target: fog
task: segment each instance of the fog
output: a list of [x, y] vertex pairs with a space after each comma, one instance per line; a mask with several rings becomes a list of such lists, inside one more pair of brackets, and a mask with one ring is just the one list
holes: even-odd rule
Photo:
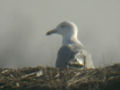
[[39, 66], [37, 65], [46, 66], [54, 66], [57, 54], [57, 52], [61, 45], [61, 37], [57, 35], [47, 36], [44, 34], [48, 31], [53, 28], [62, 21], [69, 20], [69, 21], [73, 21], [78, 26], [79, 30], [79, 39], [91, 53], [93, 58], [94, 63], [96, 67], [100, 67], [113, 64], [116, 63], [120, 63], [120, 24], [120, 1], [118, 0], [58, 0], [4, 0], [0, 0], [0, 67], [9, 67], [14, 68], [32, 66]]

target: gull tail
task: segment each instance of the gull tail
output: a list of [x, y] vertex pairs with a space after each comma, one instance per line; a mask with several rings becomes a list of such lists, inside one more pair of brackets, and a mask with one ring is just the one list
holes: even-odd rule
[[94, 66], [93, 62], [92, 57], [90, 53], [88, 53], [85, 58], [85, 68], [89, 69], [92, 68], [92, 69], [96, 67]]

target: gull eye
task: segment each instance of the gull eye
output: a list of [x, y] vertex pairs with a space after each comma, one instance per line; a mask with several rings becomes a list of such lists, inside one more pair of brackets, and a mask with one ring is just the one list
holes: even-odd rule
[[65, 28], [67, 26], [65, 25], [61, 25], [61, 28]]

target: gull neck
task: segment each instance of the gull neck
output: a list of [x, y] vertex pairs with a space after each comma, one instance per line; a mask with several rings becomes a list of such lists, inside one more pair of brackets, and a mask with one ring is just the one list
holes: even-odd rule
[[74, 35], [70, 36], [66, 36], [68, 35], [64, 36], [63, 37], [63, 45], [66, 45], [75, 43], [75, 41], [78, 41], [77, 36]]

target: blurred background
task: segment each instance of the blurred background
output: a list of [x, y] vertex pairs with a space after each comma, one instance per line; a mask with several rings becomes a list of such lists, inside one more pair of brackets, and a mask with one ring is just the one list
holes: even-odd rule
[[54, 66], [57, 54], [58, 51], [61, 45], [61, 37], [57, 35], [47, 36], [44, 34], [51, 29], [56, 27], [56, 25], [63, 21], [67, 20], [72, 21], [78, 26], [79, 30], [79, 36], [78, 34], [79, 39], [92, 54], [94, 63], [96, 67], [100, 67], [120, 62], [120, 0], [0, 0], [0, 67], [9, 67], [14, 68], [32, 66], [42, 65], [43, 66]]

